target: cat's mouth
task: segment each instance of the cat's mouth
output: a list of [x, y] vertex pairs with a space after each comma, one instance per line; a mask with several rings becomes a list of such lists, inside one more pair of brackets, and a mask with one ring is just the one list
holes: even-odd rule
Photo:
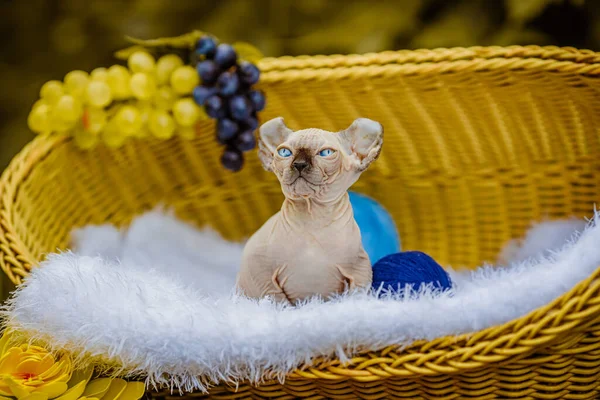
[[287, 185], [286, 193], [293, 198], [306, 198], [316, 196], [322, 189], [322, 185], [315, 184], [310, 181], [303, 176], [297, 176], [291, 183]]
[[300, 174], [288, 185], [292, 186], [303, 183], [306, 184], [314, 186], [320, 186], [320, 184], [312, 182], [305, 176], [301, 174]]

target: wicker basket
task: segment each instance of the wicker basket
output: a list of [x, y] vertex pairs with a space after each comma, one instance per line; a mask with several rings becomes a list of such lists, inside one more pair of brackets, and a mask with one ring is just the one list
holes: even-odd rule
[[[472, 266], [495, 258], [503, 243], [522, 234], [532, 220], [549, 217], [587, 216], [600, 195], [600, 53], [553, 47], [491, 47], [392, 52], [349, 56], [289, 57], [261, 60], [261, 86], [268, 95], [268, 106], [261, 116], [263, 121], [281, 114], [291, 128], [316, 127], [333, 130], [344, 128], [356, 117], [363, 116], [383, 122], [387, 135], [382, 156], [361, 179], [355, 189], [375, 197], [391, 211], [399, 227], [404, 248], [425, 250], [445, 264]], [[280, 207], [282, 199], [275, 177], [263, 171], [254, 153], [240, 173], [227, 173], [219, 163], [220, 150], [214, 139], [212, 122], [205, 122], [195, 140], [134, 140], [117, 150], [100, 147], [91, 151], [79, 151], [70, 139], [58, 136], [38, 137], [15, 158], [0, 181], [0, 267], [17, 284], [45, 254], [67, 246], [72, 227], [93, 223], [127, 224], [132, 217], [162, 202], [172, 205], [183, 219], [214, 226], [228, 239], [239, 239], [252, 233]], [[548, 305], [514, 321], [471, 334], [416, 343], [408, 348], [373, 349], [343, 365], [337, 361], [294, 371], [284, 383], [268, 382], [260, 386], [217, 387], [210, 394], [216, 398], [425, 398], [429, 399], [486, 398], [588, 399], [597, 396], [600, 384], [600, 271]], [[167, 392], [152, 395], [169, 397]]]

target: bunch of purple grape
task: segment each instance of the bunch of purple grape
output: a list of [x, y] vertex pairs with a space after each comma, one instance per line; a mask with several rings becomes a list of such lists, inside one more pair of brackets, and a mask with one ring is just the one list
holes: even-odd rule
[[251, 89], [253, 85], [259, 81], [260, 70], [252, 63], [244, 61], [238, 61], [238, 57], [233, 47], [227, 44], [218, 44], [211, 36], [204, 36], [197, 41], [195, 50], [199, 60], [196, 67], [202, 83], [194, 89], [193, 94], [194, 100], [199, 106], [203, 106], [209, 116], [217, 120], [217, 140], [226, 147], [221, 159], [224, 167], [233, 171], [240, 171], [244, 160], [242, 153], [252, 150], [257, 145], [254, 133], [258, 126], [257, 112], [263, 110], [265, 106], [265, 97], [263, 92]]

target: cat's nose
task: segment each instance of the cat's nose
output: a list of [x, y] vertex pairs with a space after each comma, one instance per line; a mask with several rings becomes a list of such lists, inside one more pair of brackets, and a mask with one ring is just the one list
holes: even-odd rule
[[298, 161], [300, 162], [293, 162], [293, 166], [298, 172], [302, 172], [307, 166], [308, 168], [308, 163], [303, 161]]

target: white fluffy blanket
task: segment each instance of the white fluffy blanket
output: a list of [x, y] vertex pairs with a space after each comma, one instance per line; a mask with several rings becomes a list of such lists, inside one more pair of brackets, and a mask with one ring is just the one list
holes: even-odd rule
[[88, 227], [74, 233], [76, 251], [51, 255], [41, 268], [36, 268], [3, 311], [8, 325], [80, 354], [105, 358], [121, 364], [124, 372], [147, 375], [149, 384], [167, 385], [187, 391], [204, 388], [213, 383], [227, 381], [235, 383], [246, 379], [257, 382], [266, 377], [280, 377], [317, 356], [345, 358], [361, 350], [381, 348], [393, 344], [409, 344], [413, 341], [475, 331], [519, 317], [554, 299], [588, 276], [600, 263], [600, 213], [589, 222], [574, 220], [540, 223], [521, 244], [511, 244], [507, 254], [514, 262], [503, 268], [482, 267], [472, 272], [451, 272], [455, 287], [452, 293], [444, 294], [425, 292], [417, 299], [413, 296], [379, 298], [367, 293], [347, 294], [327, 303], [315, 300], [296, 308], [279, 306], [266, 300], [257, 302], [237, 297], [232, 290], [243, 246], [226, 242], [210, 231], [199, 231], [160, 211], [155, 211], [137, 218], [126, 231], [120, 232], [111, 226]]

